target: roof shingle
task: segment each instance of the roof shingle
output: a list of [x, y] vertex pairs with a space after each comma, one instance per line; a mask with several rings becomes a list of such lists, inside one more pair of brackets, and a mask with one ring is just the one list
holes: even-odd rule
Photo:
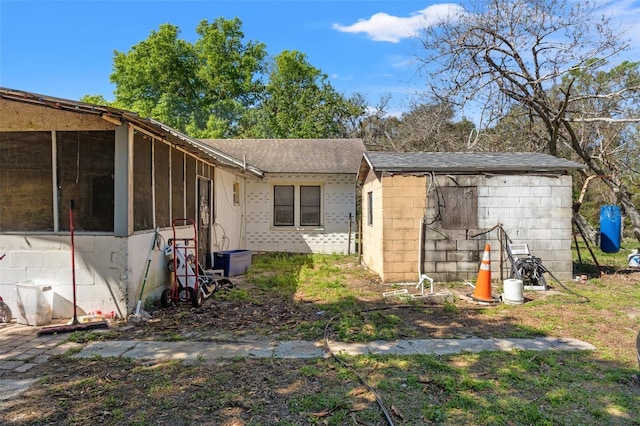
[[543, 153], [514, 152], [505, 153], [483, 152], [366, 152], [363, 159], [373, 168], [378, 171], [395, 172], [445, 172], [449, 173], [474, 171], [479, 172], [542, 172], [565, 171], [583, 168], [584, 166], [578, 163]]
[[203, 139], [202, 142], [240, 159], [244, 159], [246, 163], [256, 167], [266, 172], [277, 173], [341, 173], [356, 174], [358, 170], [365, 148], [361, 139]]

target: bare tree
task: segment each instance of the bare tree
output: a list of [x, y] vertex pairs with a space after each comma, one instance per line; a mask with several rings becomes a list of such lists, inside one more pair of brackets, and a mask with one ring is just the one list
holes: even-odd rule
[[459, 122], [454, 121], [455, 110], [450, 104], [429, 105], [425, 104], [418, 104], [412, 106], [409, 112], [402, 114], [395, 142], [396, 147], [402, 151], [427, 151], [436, 152], [459, 151], [471, 151], [476, 141], [475, 134], [475, 127], [472, 122], [465, 119]]
[[374, 108], [371, 108], [365, 115], [360, 118], [356, 131], [354, 135], [362, 138], [364, 143], [368, 150], [377, 151], [399, 151], [394, 142], [396, 135], [399, 121], [396, 117], [388, 115], [388, 104], [391, 99], [391, 95], [385, 95], [380, 98], [378, 105]]
[[609, 176], [605, 181], [632, 223], [634, 235], [640, 242], [640, 216], [625, 185], [620, 147], [637, 145], [637, 132], [629, 130], [639, 121], [637, 111], [638, 80], [630, 71], [625, 78], [602, 84], [584, 84], [587, 75], [606, 77], [610, 60], [627, 48], [620, 32], [613, 29], [609, 19], [603, 16], [596, 3], [558, 0], [481, 0], [474, 2], [474, 9], [462, 11], [456, 9], [438, 25], [425, 28], [419, 39], [426, 53], [419, 58], [428, 74], [428, 86], [435, 99], [463, 106], [475, 105], [483, 113], [477, 137], [483, 137], [485, 129], [494, 125], [517, 106], [528, 120], [531, 130], [542, 130], [545, 151], [553, 155], [564, 155], [583, 162], [592, 174]]

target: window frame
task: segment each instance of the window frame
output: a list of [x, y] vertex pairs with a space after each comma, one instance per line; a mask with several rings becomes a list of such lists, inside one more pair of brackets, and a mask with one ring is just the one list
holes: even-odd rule
[[[295, 185], [288, 184], [286, 185], [273, 185], [273, 225], [278, 227], [295, 226], [295, 206], [296, 202], [295, 197]], [[291, 190], [291, 201], [284, 203], [279, 203], [280, 196], [277, 193], [279, 188], [282, 190], [287, 189]], [[280, 216], [279, 212], [284, 212], [284, 207], [289, 213], [291, 220], [279, 220]]]
[[[315, 229], [323, 227], [324, 203], [324, 188], [322, 184], [318, 183], [291, 183], [279, 182], [273, 184], [271, 193], [273, 198], [271, 204], [272, 219], [271, 223], [273, 227], [278, 229], [289, 228]], [[277, 188], [290, 188], [292, 192], [292, 204], [277, 204], [277, 198], [276, 194]], [[289, 214], [292, 215], [292, 221], [285, 222], [278, 219], [277, 209], [289, 206]], [[317, 191], [317, 199], [309, 203], [303, 200], [303, 193], [308, 189]], [[312, 223], [310, 220], [303, 223], [303, 215], [308, 215], [302, 211], [311, 209], [312, 213], [316, 220]]]
[[[322, 222], [321, 219], [321, 202], [322, 196], [321, 187], [318, 185], [299, 185], [299, 207], [300, 213], [299, 218], [300, 226], [320, 226]], [[303, 190], [310, 190], [312, 189], [317, 190], [317, 201], [309, 202], [306, 201], [303, 195]], [[312, 213], [315, 219], [313, 222], [305, 219], [308, 214], [306, 210], [311, 208], [313, 209]]]
[[367, 194], [367, 225], [369, 226], [373, 226], [373, 191], [368, 191]]

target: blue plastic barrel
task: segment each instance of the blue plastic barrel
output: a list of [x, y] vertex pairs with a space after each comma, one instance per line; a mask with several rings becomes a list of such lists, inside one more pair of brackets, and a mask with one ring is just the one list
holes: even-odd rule
[[612, 206], [602, 206], [600, 212], [600, 247], [603, 252], [608, 253], [616, 253], [620, 250], [621, 230], [621, 217], [620, 208], [617, 206]]

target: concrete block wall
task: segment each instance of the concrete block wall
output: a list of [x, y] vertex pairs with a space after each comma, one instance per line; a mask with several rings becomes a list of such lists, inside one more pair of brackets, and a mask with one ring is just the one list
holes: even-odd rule
[[[285, 252], [339, 254], [354, 253], [356, 224], [355, 211], [355, 175], [337, 174], [333, 175], [311, 174], [270, 174], [260, 181], [247, 181], [246, 186], [246, 231], [247, 249], [257, 251], [274, 251]], [[273, 185], [290, 185], [321, 185], [323, 197], [322, 204], [322, 227], [276, 227], [272, 225], [273, 193]], [[349, 214], [351, 214], [351, 237], [349, 233]]]
[[[7, 253], [0, 263], [0, 295], [10, 307], [16, 318], [18, 311], [17, 284], [25, 284], [40, 286], [51, 286], [53, 294], [52, 318], [71, 318], [73, 314], [73, 285], [70, 236], [46, 235], [1, 235], [0, 240], [0, 253]], [[125, 238], [96, 235], [76, 235], [74, 237], [76, 297], [79, 315], [92, 310], [113, 311], [117, 315], [127, 315], [127, 281], [130, 272], [127, 267], [128, 251]]]
[[[445, 210], [447, 206], [442, 206], [437, 192], [439, 187], [455, 186], [468, 187], [478, 187], [482, 177], [477, 175], [457, 175], [453, 178], [439, 175], [435, 177], [435, 182], [431, 176], [427, 177], [429, 186], [428, 203], [425, 216], [425, 236], [424, 273], [437, 282], [468, 281], [475, 282], [478, 273], [483, 252], [488, 236], [482, 234], [483, 229], [444, 229], [441, 220], [443, 215], [458, 213]], [[498, 268], [497, 264], [492, 263], [492, 267]]]
[[484, 247], [485, 239], [469, 239], [467, 230], [453, 230], [443, 231], [427, 226], [425, 237], [424, 273], [438, 282], [446, 282], [466, 280], [474, 282], [477, 276]]
[[[478, 229], [455, 230], [443, 229], [437, 218], [435, 188], [429, 195], [429, 205], [427, 209], [427, 218], [424, 272], [436, 281], [451, 281], [466, 280], [475, 282], [486, 242], [491, 245], [492, 279], [500, 279], [500, 243], [497, 229], [485, 232], [500, 224], [513, 243], [527, 243], [533, 256], [541, 258], [544, 266], [560, 280], [569, 280], [572, 276], [572, 176], [556, 175], [471, 175], [455, 177], [456, 183], [444, 176], [437, 176], [431, 187], [453, 185], [478, 187]], [[503, 253], [504, 268], [510, 268], [506, 253]]]
[[383, 266], [382, 278], [384, 282], [419, 282], [420, 258], [420, 230], [421, 222], [426, 206], [426, 180], [424, 176], [402, 175], [394, 175], [382, 179], [382, 218], [383, 246], [382, 250]]
[[487, 228], [493, 226], [497, 223], [501, 223], [505, 232], [513, 242], [518, 244], [527, 243], [533, 256], [542, 258], [543, 265], [561, 280], [570, 280], [573, 274], [572, 251], [572, 177], [568, 175], [506, 175], [502, 176], [484, 177], [484, 183], [479, 188], [479, 226]]
[[[369, 171], [362, 188], [362, 234], [361, 238], [362, 244], [362, 263], [367, 266], [370, 270], [382, 276], [384, 272], [383, 263], [383, 250], [384, 246], [383, 231], [383, 203], [382, 184], [375, 172]], [[373, 224], [368, 223], [369, 213], [368, 194], [372, 193], [372, 205], [373, 209], [372, 214]]]

